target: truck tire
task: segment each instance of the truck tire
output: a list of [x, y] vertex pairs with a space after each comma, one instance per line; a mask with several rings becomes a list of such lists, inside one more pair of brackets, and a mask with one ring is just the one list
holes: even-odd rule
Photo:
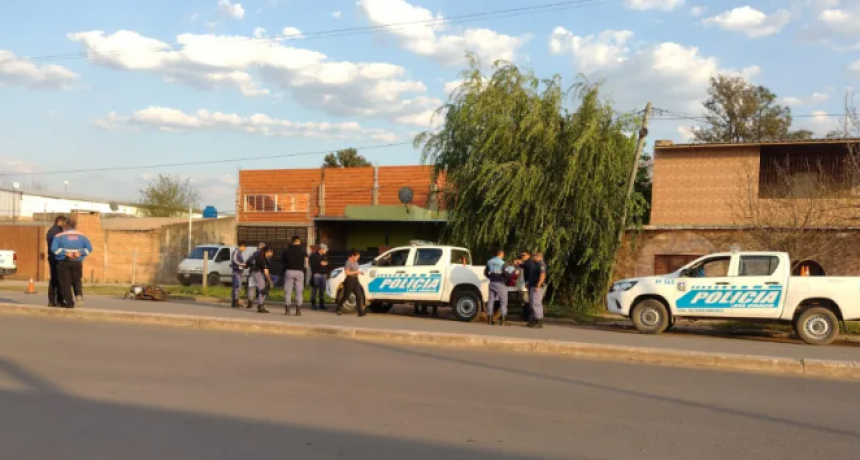
[[815, 307], [802, 312], [795, 323], [795, 331], [800, 338], [809, 345], [827, 345], [833, 342], [837, 337], [839, 333], [839, 324], [837, 316], [830, 309], [819, 307]]
[[215, 272], [209, 274], [207, 278], [208, 280], [208, 286], [211, 287], [215, 287], [221, 285], [221, 277], [219, 273]]
[[471, 322], [477, 319], [480, 315], [482, 311], [481, 299], [478, 293], [466, 290], [462, 290], [455, 293], [452, 297], [451, 305], [456, 318], [460, 321], [465, 322]]
[[643, 334], [659, 334], [663, 332], [670, 326], [671, 322], [669, 313], [665, 305], [660, 301], [653, 299], [647, 299], [638, 303], [634, 308], [631, 317], [634, 326], [637, 331]]
[[183, 286], [186, 287], [190, 287], [192, 284], [192, 282], [187, 280], [182, 280], [178, 283]]
[[369, 307], [372, 313], [383, 314], [390, 312], [393, 307], [393, 304], [380, 302], [373, 302]]

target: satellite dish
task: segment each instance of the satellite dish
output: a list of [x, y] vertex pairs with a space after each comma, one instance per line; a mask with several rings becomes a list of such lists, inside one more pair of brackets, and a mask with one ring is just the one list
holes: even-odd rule
[[116, 212], [119, 210], [119, 206], [117, 202], [113, 201], [112, 200], [109, 204], [110, 209], [114, 212]]
[[408, 205], [413, 201], [414, 194], [412, 189], [408, 187], [404, 187], [399, 190], [398, 196], [399, 200], [404, 204], [407, 213], [409, 213], [409, 209]]

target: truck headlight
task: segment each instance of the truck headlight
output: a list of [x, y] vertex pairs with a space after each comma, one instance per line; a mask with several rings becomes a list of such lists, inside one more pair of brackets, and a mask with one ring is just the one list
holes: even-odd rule
[[614, 292], [623, 291], [627, 291], [633, 288], [637, 283], [637, 281], [620, 281], [612, 285], [611, 291]]

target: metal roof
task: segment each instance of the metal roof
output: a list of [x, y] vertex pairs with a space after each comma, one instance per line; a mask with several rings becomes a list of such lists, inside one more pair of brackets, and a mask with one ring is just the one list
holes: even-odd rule
[[696, 143], [676, 144], [670, 142], [667, 144], [663, 144], [664, 140], [659, 140], [655, 143], [654, 150], [660, 150], [700, 149], [703, 148], [728, 148], [751, 147], [756, 147], [776, 145], [819, 145], [860, 143], [860, 138], [839, 138], [837, 139], [815, 139], [803, 140], [789, 139], [754, 142], [726, 143]]
[[108, 204], [113, 201], [120, 205], [127, 206], [132, 206], [139, 207], [140, 205], [130, 201], [114, 200], [107, 198], [90, 196], [64, 192], [42, 190], [38, 190], [22, 188], [15, 189], [10, 187], [0, 187], [0, 191], [19, 193], [25, 195], [67, 200], [91, 202]]

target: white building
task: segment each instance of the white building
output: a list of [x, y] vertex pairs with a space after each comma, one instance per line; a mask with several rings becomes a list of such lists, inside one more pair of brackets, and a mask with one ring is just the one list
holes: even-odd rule
[[131, 216], [139, 216], [141, 212], [137, 204], [95, 197], [78, 195], [61, 192], [45, 191], [17, 188], [0, 187], [0, 220], [6, 221], [13, 220], [32, 220], [35, 214], [67, 214], [75, 210], [90, 211], [95, 211], [105, 214], [123, 214]]

